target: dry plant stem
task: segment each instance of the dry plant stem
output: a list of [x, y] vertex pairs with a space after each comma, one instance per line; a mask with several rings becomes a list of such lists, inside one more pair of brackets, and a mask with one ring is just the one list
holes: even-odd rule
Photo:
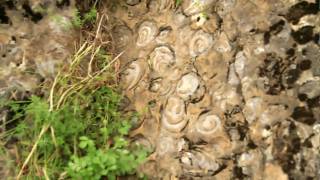
[[56, 139], [54, 130], [52, 126], [50, 126], [50, 128], [52, 139], [54, 143], [54, 144], [56, 147], [57, 149], [58, 147], [58, 145]]
[[43, 172], [46, 180], [50, 180], [50, 179], [47, 173], [46, 168], [45, 166], [43, 169]]
[[92, 65], [94, 58], [99, 51], [100, 51], [101, 45], [97, 47], [97, 48], [91, 56], [91, 57], [88, 67], [88, 77], [91, 77], [92, 79]]
[[54, 89], [57, 83], [57, 80], [59, 76], [60, 72], [59, 72], [57, 76], [55, 78], [52, 86], [50, 90], [49, 102], [50, 106], [49, 110], [50, 112], [53, 111], [54, 106], [53, 103], [53, 97]]
[[18, 174], [16, 179], [18, 180], [20, 179], [24, 169], [30, 160], [32, 156], [36, 150], [38, 144], [40, 140], [46, 131], [48, 130], [49, 126], [50, 125], [44, 125], [42, 128], [42, 129], [39, 135], [38, 136], [38, 137], [31, 150], [23, 164]]
[[[92, 77], [91, 72], [92, 74], [92, 63], [96, 54], [98, 53], [101, 47], [101, 44], [94, 52], [91, 56], [91, 57], [88, 68], [88, 76], [91, 77]], [[102, 15], [102, 17], [100, 19], [96, 32], [95, 38], [93, 44], [94, 45], [96, 44], [96, 40], [98, 39], [102, 23], [103, 20], [105, 15]]]
[[59, 180], [64, 180], [66, 175], [67, 175], [67, 172], [62, 172], [64, 173], [61, 173], [58, 179]]
[[[93, 75], [95, 76], [90, 77], [86, 77], [80, 82], [72, 86], [68, 89], [65, 91], [64, 92], [61, 96], [57, 104], [57, 108], [59, 108], [63, 103], [65, 99], [68, 95], [68, 93], [74, 89], [78, 86], [88, 82], [93, 79], [100, 75], [112, 65], [124, 52], [124, 51], [120, 53], [109, 63], [101, 70], [98, 72]], [[81, 89], [81, 85], [80, 87], [77, 88]]]

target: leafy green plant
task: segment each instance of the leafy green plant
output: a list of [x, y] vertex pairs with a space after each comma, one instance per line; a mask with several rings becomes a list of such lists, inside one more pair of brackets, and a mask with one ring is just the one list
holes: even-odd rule
[[91, 8], [90, 11], [89, 11], [82, 16], [80, 14], [79, 10], [75, 10], [72, 20], [72, 25], [73, 23], [74, 27], [79, 28], [83, 26], [84, 24], [88, 23], [92, 23], [96, 20], [97, 16], [97, 10], [95, 8]]
[[[1, 106], [10, 110], [14, 115], [10, 121], [15, 127], [6, 132], [1, 139], [6, 144], [15, 139], [15, 145], [18, 150], [18, 156], [21, 161], [17, 161], [17, 179], [98, 179], [105, 177], [109, 179], [114, 179], [118, 176], [135, 173], [135, 169], [144, 160], [148, 152], [140, 147], [132, 146], [127, 138], [131, 125], [132, 114], [125, 114], [119, 111], [119, 106], [122, 96], [117, 92], [117, 88], [112, 86], [113, 76], [104, 76], [109, 73], [113, 75], [111, 65], [114, 61], [106, 52], [95, 47], [91, 44], [86, 42], [79, 49], [72, 59], [72, 62], [57, 75], [50, 89], [50, 93], [48, 97], [32, 96], [28, 101], [2, 101]], [[92, 58], [97, 62], [87, 62], [91, 59], [92, 53], [96, 55]], [[94, 68], [89, 68], [94, 64], [98, 65]], [[87, 71], [82, 67], [87, 64]]]

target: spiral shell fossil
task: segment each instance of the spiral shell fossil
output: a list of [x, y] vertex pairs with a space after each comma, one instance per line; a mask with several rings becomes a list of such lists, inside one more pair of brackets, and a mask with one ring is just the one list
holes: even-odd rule
[[186, 107], [184, 102], [181, 98], [177, 97], [169, 97], [167, 101], [166, 105], [163, 111], [162, 112], [161, 120], [163, 127], [167, 130], [171, 132], [180, 132], [186, 125], [188, 121], [186, 118]]
[[117, 25], [119, 26], [115, 26], [112, 31], [112, 34], [116, 43], [116, 47], [121, 49], [125, 47], [132, 39], [133, 34], [130, 28], [125, 25]]
[[152, 92], [159, 93], [159, 95], [163, 96], [171, 94], [174, 90], [173, 86], [170, 82], [166, 81], [163, 78], [159, 77], [161, 78], [152, 79], [150, 84], [149, 89]]
[[126, 4], [131, 5], [129, 6], [133, 6], [136, 5], [140, 3], [140, 0], [126, 0]]
[[202, 96], [203, 98], [204, 92], [204, 86], [203, 86], [199, 76], [197, 74], [193, 73], [189, 73], [189, 74], [184, 75], [180, 80], [177, 85], [176, 91], [178, 96], [185, 100], [190, 100], [195, 101], [201, 99]]
[[212, 135], [216, 132], [222, 128], [221, 121], [220, 117], [214, 114], [210, 113], [206, 113], [199, 116], [198, 120], [195, 125], [195, 128], [197, 132], [203, 135]]
[[121, 79], [124, 83], [124, 87], [129, 90], [136, 86], [138, 83], [142, 78], [145, 73], [146, 69], [145, 70], [146, 65], [144, 65], [143, 59], [139, 59], [134, 61], [133, 61], [128, 65], [127, 66], [125, 70], [121, 75]]
[[161, 135], [158, 140], [157, 146], [157, 150], [156, 150], [158, 155], [162, 156], [166, 154], [173, 153], [177, 151], [177, 140], [174, 138], [170, 136], [162, 135]]
[[191, 15], [202, 12], [210, 6], [214, 1], [215, 0], [184, 0], [182, 4], [183, 10], [184, 13], [189, 16], [190, 15]]
[[202, 30], [200, 30], [196, 32], [195, 33], [190, 41], [189, 48], [189, 52], [192, 57], [195, 57], [205, 52], [212, 47], [213, 43], [213, 38], [211, 34], [207, 33]]
[[150, 55], [150, 62], [153, 70], [159, 74], [161, 76], [165, 76], [168, 71], [170, 71], [175, 63], [175, 59], [174, 54], [169, 47], [165, 46], [160, 46], [156, 48], [155, 48], [153, 52]]
[[155, 22], [151, 21], [143, 21], [145, 22], [141, 23], [138, 29], [138, 37], [136, 43], [137, 46], [139, 47], [143, 47], [147, 45], [152, 41], [154, 40], [157, 35], [158, 31], [158, 28]]

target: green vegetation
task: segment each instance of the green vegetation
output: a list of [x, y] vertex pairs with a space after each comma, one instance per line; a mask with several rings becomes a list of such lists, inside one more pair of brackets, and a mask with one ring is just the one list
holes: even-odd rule
[[[94, 24], [97, 18], [97, 12], [96, 8], [92, 7], [90, 10], [82, 15], [78, 9], [74, 10], [71, 22], [64, 20], [63, 16], [57, 14], [53, 14], [51, 11], [47, 12], [51, 20], [61, 25], [67, 30], [69, 30], [73, 28], [81, 28], [86, 24]], [[40, 11], [44, 11], [46, 10], [42, 10]]]
[[175, 6], [177, 7], [181, 5], [183, 0], [175, 0]]
[[95, 21], [97, 17], [97, 10], [95, 8], [91, 8], [90, 11], [84, 14], [83, 17], [81, 16], [79, 11], [77, 10], [75, 10], [74, 15], [72, 21], [72, 25], [77, 28], [81, 28], [84, 24], [88, 23], [92, 23], [95, 22]]
[[[11, 163], [8, 163], [8, 169], [12, 169], [16, 179], [28, 179], [32, 180], [43, 179], [55, 179], [98, 180], [105, 176], [111, 180], [121, 175], [136, 174], [136, 168], [143, 162], [147, 155], [147, 151], [139, 146], [131, 144], [128, 138], [128, 134], [131, 127], [131, 119], [135, 118], [135, 114], [125, 114], [118, 109], [122, 98], [118, 91], [116, 73], [112, 65], [120, 55], [113, 57], [93, 39], [82, 43], [72, 58], [70, 64], [66, 63], [50, 85], [42, 87], [49, 94], [33, 96], [27, 101], [0, 100], [0, 109], [9, 109], [12, 115], [5, 126], [10, 127], [1, 136], [1, 154], [7, 154], [7, 146], [12, 146], [17, 150], [16, 155]], [[79, 26], [87, 22], [96, 20], [96, 10], [92, 10], [76, 21]]]

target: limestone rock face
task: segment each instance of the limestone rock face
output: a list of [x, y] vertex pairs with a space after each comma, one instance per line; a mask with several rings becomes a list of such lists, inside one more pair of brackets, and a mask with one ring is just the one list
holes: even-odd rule
[[[118, 25], [113, 28], [116, 39], [116, 45], [119, 49], [124, 50], [121, 79], [125, 94], [130, 100], [132, 107], [139, 111], [147, 107], [147, 118], [138, 129], [139, 133], [154, 146], [151, 160], [146, 165], [151, 164], [144, 172], [154, 179], [176, 178], [181, 179], [292, 179], [320, 178], [318, 169], [320, 160], [317, 152], [319, 149], [318, 134], [313, 127], [318, 127], [320, 120], [319, 86], [320, 74], [320, 50], [319, 46], [320, 20], [317, 3], [313, 1], [281, 0], [266, 1], [262, 0], [183, 0], [179, 7], [169, 0], [148, 0], [134, 1], [130, 0], [113, 13]], [[152, 102], [152, 108], [147, 105]]]

